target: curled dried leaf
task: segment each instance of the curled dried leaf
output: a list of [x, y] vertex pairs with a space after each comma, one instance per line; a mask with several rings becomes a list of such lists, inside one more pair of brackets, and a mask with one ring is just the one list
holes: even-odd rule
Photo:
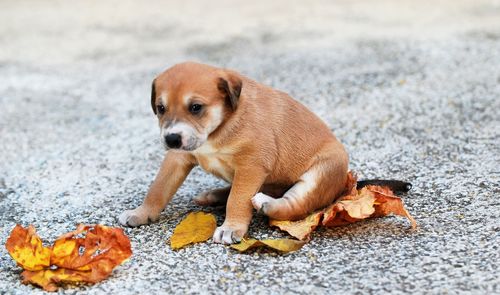
[[387, 216], [392, 213], [398, 215], [408, 218], [412, 224], [412, 228], [416, 228], [416, 222], [404, 207], [403, 202], [399, 197], [395, 196], [391, 189], [387, 187], [373, 185], [369, 185], [359, 190], [357, 188], [357, 178], [354, 173], [348, 172], [344, 193], [338, 200], [325, 209], [314, 213], [304, 219], [296, 221], [284, 221], [270, 220], [270, 225], [275, 226], [295, 237], [301, 240], [307, 239], [312, 231], [320, 224], [324, 226], [332, 227], [344, 225], [356, 222], [367, 218]]
[[22, 272], [22, 282], [26, 284], [30, 283], [42, 287], [46, 291], [52, 292], [57, 291], [60, 285], [65, 284], [79, 284], [86, 281], [86, 277], [84, 273], [83, 275], [78, 271], [70, 270], [62, 268], [52, 270], [50, 269], [45, 269], [37, 271], [32, 271], [26, 270]]
[[252, 239], [243, 239], [240, 243], [231, 245], [231, 248], [238, 250], [240, 252], [244, 252], [254, 248], [260, 247], [264, 247], [279, 251], [280, 252], [287, 253], [299, 250], [305, 243], [304, 241], [300, 241], [291, 239], [266, 239], [262, 240]]
[[51, 252], [50, 248], [44, 247], [40, 238], [36, 233], [35, 229], [31, 224], [28, 228], [24, 228], [20, 225], [16, 225], [12, 231], [6, 243], [6, 248], [11, 256], [17, 263], [20, 266], [24, 269], [32, 271], [40, 270], [50, 266], [50, 260]]
[[391, 188], [373, 185], [369, 185], [359, 190], [351, 189], [351, 194], [340, 198], [332, 205], [326, 209], [323, 218], [322, 225], [331, 227], [343, 225], [359, 221], [367, 218], [380, 217], [386, 216], [392, 214], [403, 216], [409, 219], [413, 228], [416, 228], [416, 222], [404, 207], [403, 201], [393, 193]]
[[[48, 291], [56, 291], [61, 284], [74, 283], [95, 283], [107, 278], [115, 267], [121, 264], [129, 258], [132, 254], [130, 243], [129, 239], [125, 236], [122, 229], [109, 227], [101, 225], [79, 225], [75, 231], [63, 235], [57, 239], [52, 248], [48, 248], [48, 262], [44, 263], [43, 267], [35, 269], [22, 266], [25, 270], [22, 274], [23, 278], [23, 283], [29, 283], [37, 285]], [[21, 243], [21, 248], [15, 247], [11, 253], [11, 246], [6, 245], [9, 252], [14, 258], [23, 246], [26, 247], [30, 246], [28, 239], [23, 243]], [[16, 226], [11, 237], [16, 235], [20, 228], [24, 230], [21, 226]], [[37, 237], [40, 242], [41, 246], [41, 240]]]
[[367, 186], [367, 189], [374, 193], [376, 199], [375, 204], [375, 212], [372, 217], [381, 217], [393, 214], [405, 217], [409, 220], [413, 229], [417, 229], [417, 224], [415, 219], [411, 216], [404, 206], [403, 200], [398, 197], [387, 187], [375, 186], [369, 185], [371, 186]]
[[357, 192], [357, 176], [354, 172], [350, 171], [349, 171], [347, 175], [347, 177], [344, 192], [342, 195], [344, 199], [349, 199], [349, 196], [356, 196]]
[[122, 229], [98, 225], [93, 226], [89, 225], [79, 225], [76, 230], [60, 236], [55, 242], [52, 249], [51, 264], [59, 267], [68, 269], [88, 272], [86, 282], [95, 283], [107, 277], [115, 267], [126, 261], [132, 254], [130, 242], [128, 238], [124, 234]]
[[355, 195], [351, 194], [341, 198], [325, 210], [322, 225], [332, 227], [353, 223], [371, 216], [375, 211], [374, 204], [375, 200], [375, 196], [372, 192], [365, 188], [364, 188], [359, 191], [354, 191]]
[[178, 249], [183, 247], [189, 244], [206, 241], [212, 237], [214, 232], [216, 228], [216, 220], [214, 215], [208, 213], [202, 212], [193, 212], [188, 214], [186, 218], [181, 221], [174, 230], [174, 232], [170, 240], [172, 249]]
[[269, 223], [272, 226], [278, 227], [279, 229], [288, 232], [292, 236], [300, 240], [304, 240], [308, 239], [312, 231], [314, 231], [319, 224], [320, 224], [323, 213], [323, 211], [318, 211], [301, 220], [295, 221], [290, 221], [270, 220]]

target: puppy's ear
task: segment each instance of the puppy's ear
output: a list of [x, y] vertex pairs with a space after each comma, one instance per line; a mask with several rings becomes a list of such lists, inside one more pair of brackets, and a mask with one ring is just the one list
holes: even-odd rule
[[156, 105], [156, 97], [155, 84], [155, 80], [157, 79], [154, 79], [152, 83], [151, 90], [151, 106], [155, 115], [157, 114]]
[[225, 78], [218, 78], [218, 89], [222, 92], [225, 97], [226, 103], [234, 112], [238, 106], [239, 98], [241, 93], [242, 87], [242, 82], [240, 78], [233, 74], [228, 73]]

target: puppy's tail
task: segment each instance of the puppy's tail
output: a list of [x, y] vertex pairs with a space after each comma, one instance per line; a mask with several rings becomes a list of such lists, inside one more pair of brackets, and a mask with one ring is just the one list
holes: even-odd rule
[[373, 185], [384, 186], [388, 187], [394, 192], [398, 192], [403, 193], [407, 192], [412, 188], [412, 184], [408, 182], [405, 182], [397, 180], [388, 180], [372, 179], [370, 180], [366, 180], [358, 181], [357, 184], [357, 188], [359, 189], [365, 186], [369, 185]]

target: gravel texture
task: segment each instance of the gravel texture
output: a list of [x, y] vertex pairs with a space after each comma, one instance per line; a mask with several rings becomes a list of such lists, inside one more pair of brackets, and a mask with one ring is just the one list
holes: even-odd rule
[[[442, 1], [256, 1], [157, 2], [113, 1], [82, 2], [68, 1], [0, 1], [0, 244], [4, 244], [14, 224], [34, 224], [43, 238], [51, 243], [58, 235], [74, 229], [77, 223], [100, 223], [117, 226], [116, 217], [124, 210], [139, 206], [158, 168], [163, 154], [155, 119], [150, 109], [149, 94], [152, 77], [172, 64], [189, 59], [231, 68], [291, 94], [324, 119], [350, 151], [351, 167], [363, 178], [393, 178], [411, 181], [415, 188], [402, 198], [421, 227], [413, 233], [405, 219], [392, 217], [368, 221], [336, 229], [318, 230], [302, 250], [285, 256], [263, 251], [240, 255], [227, 247], [206, 242], [174, 252], [166, 245], [176, 224], [190, 211], [202, 209], [190, 201], [195, 194], [223, 183], [196, 168], [156, 224], [127, 230], [135, 253], [129, 262], [117, 268], [110, 278], [96, 285], [60, 290], [65, 294], [279, 293], [462, 293], [499, 294], [500, 234], [500, 0]], [[0, 250], [0, 293], [17, 294], [42, 293], [39, 289], [20, 284], [20, 271], [2, 246]], [[251, 237], [280, 237], [286, 235], [268, 227], [265, 219], [257, 215], [250, 228]], [[223, 221], [224, 209], [203, 209], [217, 214], [219, 224]]]

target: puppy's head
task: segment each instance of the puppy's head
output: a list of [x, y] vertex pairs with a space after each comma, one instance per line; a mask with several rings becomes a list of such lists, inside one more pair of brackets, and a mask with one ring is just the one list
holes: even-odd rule
[[181, 149], [191, 151], [196, 149], [206, 142], [211, 134], [220, 127], [230, 114], [237, 109], [242, 86], [242, 81], [236, 73], [206, 65], [189, 62], [173, 66], [158, 76], [152, 83], [151, 104], [153, 111], [157, 116], [159, 121], [161, 139], [166, 149]]

